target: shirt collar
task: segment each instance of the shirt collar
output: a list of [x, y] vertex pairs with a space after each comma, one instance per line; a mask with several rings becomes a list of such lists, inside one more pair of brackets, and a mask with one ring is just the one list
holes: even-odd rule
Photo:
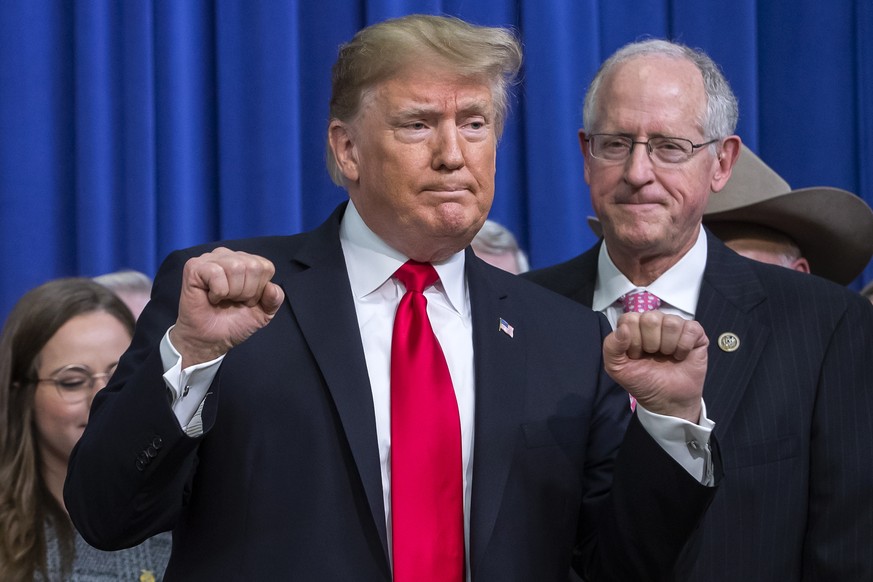
[[[356, 298], [360, 299], [381, 287], [408, 258], [387, 244], [367, 226], [350, 200], [340, 224], [340, 239], [345, 259], [352, 291]], [[440, 278], [434, 288], [440, 291], [459, 314], [466, 316], [466, 301], [465, 252], [461, 251], [438, 263], [432, 263]]]
[[[645, 289], [659, 297], [662, 301], [692, 315], [695, 314], [707, 258], [707, 242], [704, 230], [701, 226], [695, 244], [680, 260]], [[640, 288], [627, 279], [618, 269], [610, 258], [604, 241], [599, 251], [597, 277], [592, 305], [593, 311], [602, 311], [617, 301], [622, 295]]]

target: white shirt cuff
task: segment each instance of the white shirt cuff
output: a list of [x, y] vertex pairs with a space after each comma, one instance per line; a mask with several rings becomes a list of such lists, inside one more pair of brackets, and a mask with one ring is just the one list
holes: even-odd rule
[[714, 482], [710, 437], [715, 423], [706, 417], [706, 404], [701, 400], [701, 413], [699, 425], [676, 417], [661, 415], [648, 411], [637, 402], [636, 411], [639, 420], [645, 429], [672, 458], [685, 468], [688, 473], [703, 485], [712, 486]]
[[181, 355], [173, 345], [169, 337], [171, 327], [161, 339], [160, 350], [164, 371], [163, 378], [172, 395], [172, 408], [183, 430], [191, 436], [199, 436], [202, 432], [202, 424], [200, 420], [200, 415], [210, 386], [225, 355], [210, 361], [197, 364], [188, 367], [183, 370], [181, 366]]

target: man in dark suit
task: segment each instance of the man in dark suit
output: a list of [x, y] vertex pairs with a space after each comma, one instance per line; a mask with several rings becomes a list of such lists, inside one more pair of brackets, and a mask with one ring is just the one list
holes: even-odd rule
[[[660, 580], [670, 571], [712, 497], [720, 468], [709, 447], [709, 422], [701, 415], [707, 339], [698, 324], [662, 314], [628, 316], [613, 334], [604, 318], [564, 298], [483, 263], [467, 247], [488, 214], [493, 194], [496, 146], [506, 107], [506, 88], [521, 64], [520, 46], [510, 33], [442, 17], [413, 16], [369, 26], [342, 48], [334, 72], [329, 141], [330, 172], [351, 196], [319, 229], [302, 235], [234, 241], [172, 253], [163, 264], [133, 341], [109, 387], [95, 397], [89, 424], [71, 459], [64, 497], [72, 519], [87, 541], [102, 548], [125, 547], [163, 529], [173, 529], [174, 545], [166, 580], [351, 580], [358, 581], [567, 580], [572, 566], [589, 580]], [[423, 294], [427, 313], [410, 316], [434, 332], [418, 336], [434, 361], [414, 368], [410, 385], [400, 354], [418, 342], [395, 339]], [[434, 406], [412, 425], [394, 409], [435, 393]], [[629, 421], [627, 394], [607, 378], [607, 372], [640, 401], [640, 416]], [[406, 457], [410, 442], [429, 437], [433, 430], [444, 436]], [[409, 274], [435, 272], [439, 280], [419, 289]], [[412, 492], [398, 475], [413, 479], [426, 471], [435, 476], [420, 483]]]
[[677, 580], [739, 581], [873, 580], [873, 446], [869, 435], [873, 434], [873, 310], [854, 294], [826, 280], [739, 257], [700, 225], [710, 191], [717, 192], [726, 184], [741, 147], [734, 133], [738, 104], [720, 70], [706, 55], [673, 43], [657, 40], [628, 44], [604, 63], [586, 94], [580, 139], [593, 206], [603, 228], [603, 240], [576, 259], [529, 274], [530, 279], [605, 314], [614, 322], [624, 295], [645, 290], [658, 298], [663, 311], [699, 320], [709, 337], [709, 368], [704, 390], [707, 416], [714, 419], [726, 476], [702, 525], [698, 557], [685, 556], [675, 574]]

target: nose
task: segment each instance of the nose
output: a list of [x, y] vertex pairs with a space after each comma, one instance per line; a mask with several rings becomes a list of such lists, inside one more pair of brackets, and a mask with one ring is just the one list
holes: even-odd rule
[[459, 169], [465, 165], [462, 141], [457, 126], [451, 123], [445, 123], [440, 126], [434, 138], [435, 142], [433, 148], [433, 169], [438, 170], [455, 170]]
[[92, 386], [92, 392], [96, 392], [106, 387], [112, 374], [112, 373], [105, 372], [103, 373], [99, 373], [92, 376], [93, 381]]
[[643, 142], [633, 142], [631, 146], [631, 151], [625, 163], [625, 177], [628, 183], [639, 186], [649, 182], [653, 179], [653, 163], [649, 153], [647, 143]]
[[106, 372], [92, 375], [92, 382], [89, 391], [86, 392], [84, 399], [89, 409], [90, 409], [93, 399], [96, 393], [105, 388], [108, 383], [112, 373], [104, 373]]

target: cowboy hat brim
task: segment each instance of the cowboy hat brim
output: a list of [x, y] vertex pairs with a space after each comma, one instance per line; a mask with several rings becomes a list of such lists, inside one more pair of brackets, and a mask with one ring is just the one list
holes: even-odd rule
[[812, 272], [843, 285], [848, 284], [858, 276], [873, 256], [873, 210], [859, 197], [845, 190], [829, 187], [813, 187], [791, 190], [790, 186], [744, 145], [742, 153], [725, 188], [721, 192], [711, 193], [702, 223], [733, 222], [750, 223], [781, 232], [792, 239], [809, 262]]

